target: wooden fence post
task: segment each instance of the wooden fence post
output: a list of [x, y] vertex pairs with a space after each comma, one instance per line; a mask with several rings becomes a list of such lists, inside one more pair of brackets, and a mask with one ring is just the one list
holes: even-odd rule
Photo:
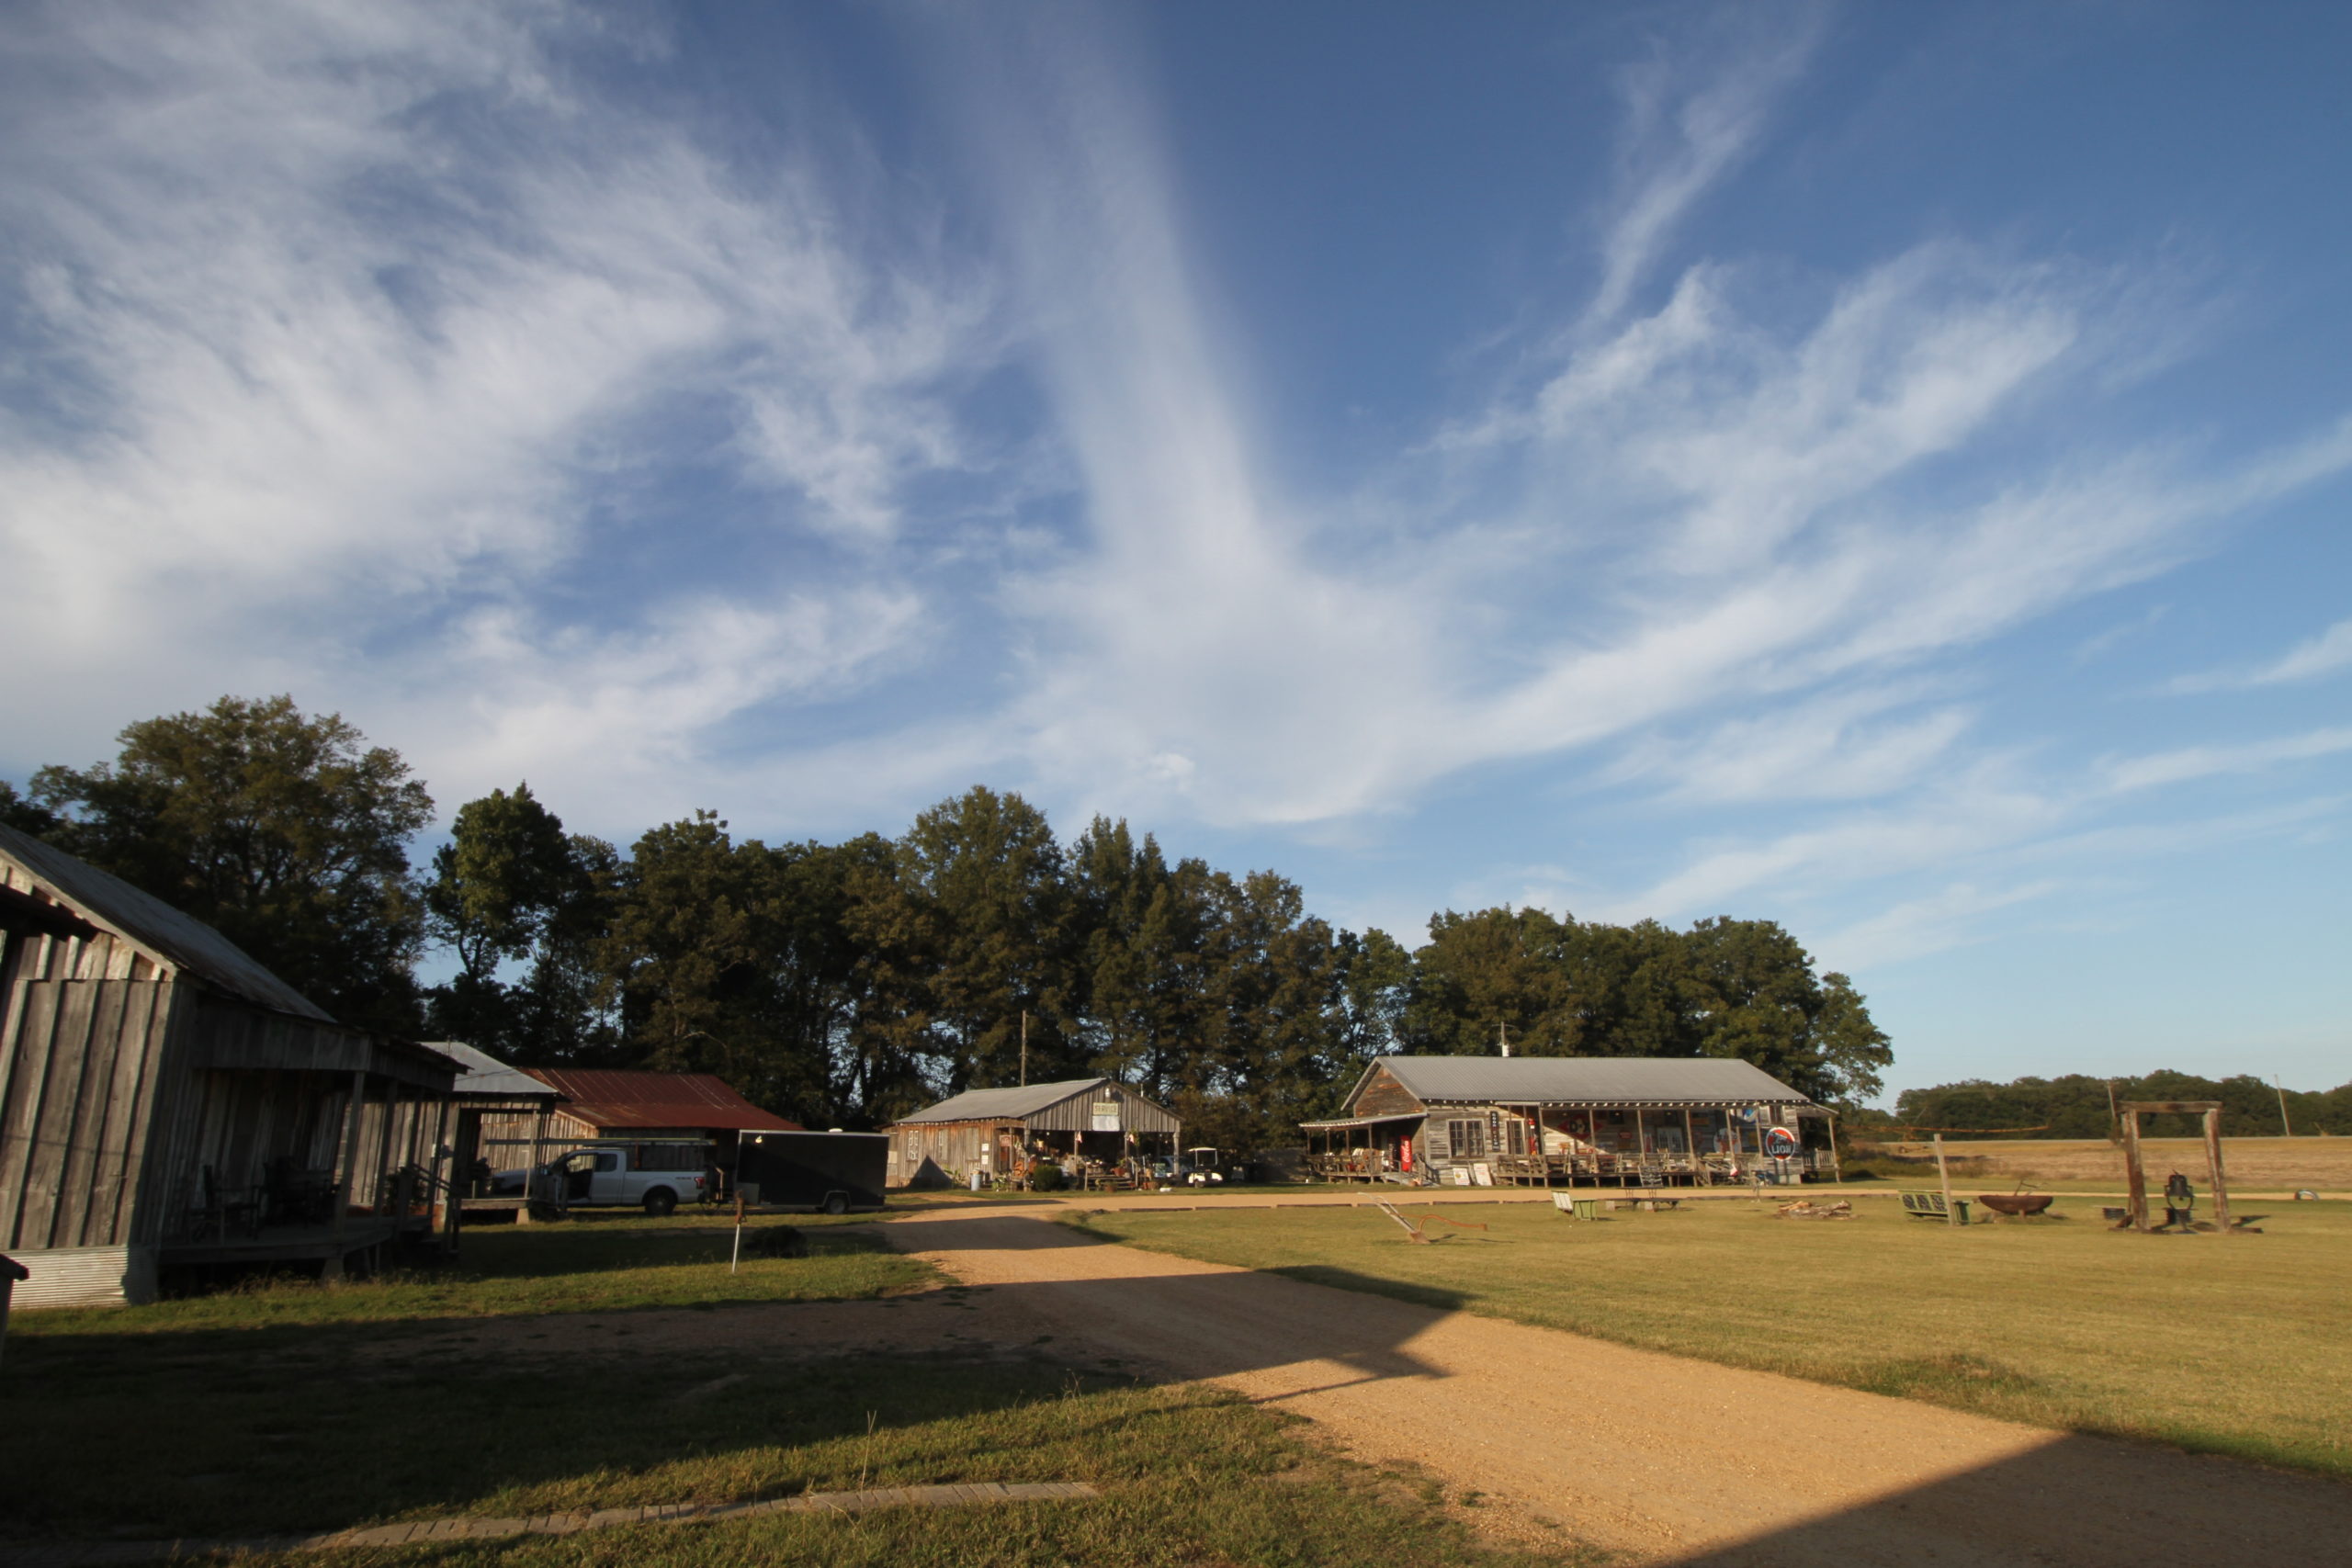
[[1933, 1145], [1939, 1169], [1939, 1180], [1948, 1225], [1956, 1226], [1960, 1222], [1960, 1212], [1954, 1203], [1945, 1156], [1941, 1133], [1933, 1134]]

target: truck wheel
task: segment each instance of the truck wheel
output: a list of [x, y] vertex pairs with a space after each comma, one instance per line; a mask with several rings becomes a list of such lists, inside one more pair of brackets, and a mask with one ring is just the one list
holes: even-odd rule
[[848, 1205], [845, 1194], [835, 1192], [827, 1196], [824, 1204], [824, 1212], [830, 1215], [842, 1215], [846, 1213]]
[[650, 1190], [644, 1197], [643, 1207], [649, 1216], [656, 1218], [665, 1217], [673, 1213], [676, 1206], [676, 1199], [674, 1193], [665, 1187]]

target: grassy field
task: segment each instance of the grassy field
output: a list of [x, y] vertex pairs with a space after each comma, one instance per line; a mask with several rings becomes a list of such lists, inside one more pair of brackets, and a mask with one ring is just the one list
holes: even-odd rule
[[[1462, 1522], [1459, 1499], [1319, 1455], [1278, 1417], [1219, 1393], [1146, 1389], [1100, 1369], [1032, 1359], [756, 1355], [727, 1348], [728, 1312], [929, 1288], [925, 1267], [879, 1252], [871, 1231], [817, 1229], [811, 1258], [763, 1260], [729, 1277], [720, 1225], [617, 1218], [470, 1235], [465, 1272], [332, 1286], [283, 1284], [126, 1311], [19, 1314], [0, 1368], [0, 1539], [239, 1537], [461, 1515], [501, 1517], [650, 1503], [739, 1501], [816, 1490], [974, 1481], [1088, 1480], [1105, 1489], [1099, 1501], [642, 1527], [575, 1537], [303, 1555], [288, 1567], [351, 1568], [393, 1560], [453, 1563], [884, 1563], [903, 1568], [974, 1564], [1354, 1564], [1368, 1539], [1408, 1568], [1504, 1568], [1531, 1560], [1480, 1546]], [[625, 1337], [571, 1335], [555, 1316], [526, 1350], [452, 1350], [447, 1333], [424, 1355], [402, 1342], [453, 1317], [596, 1312], [606, 1329], [651, 1306], [708, 1306], [717, 1330], [691, 1349], [633, 1354]]]
[[1787, 1221], [1746, 1201], [1709, 1201], [1658, 1214], [1624, 1213], [1593, 1224], [1562, 1219], [1547, 1206], [1448, 1208], [1449, 1216], [1487, 1224], [1434, 1247], [1409, 1246], [1391, 1221], [1372, 1209], [1094, 1213], [1082, 1221], [1091, 1232], [1162, 1251], [1578, 1332], [1649, 1348], [1909, 1397], [2060, 1428], [2129, 1436], [2352, 1478], [2352, 1204], [2271, 1205], [2262, 1236], [2144, 1236], [2105, 1229], [2089, 1203], [2059, 1204], [2064, 1219], [1954, 1227], [1906, 1219], [1893, 1203], [1862, 1200], [1853, 1220]]
[[[1955, 1184], [1990, 1185], [1990, 1190], [2007, 1190], [2020, 1177], [2046, 1190], [2123, 1190], [2124, 1178], [2120, 1150], [2104, 1140], [1952, 1140], [1946, 1142], [1946, 1154]], [[2233, 1191], [2313, 1190], [2332, 1193], [2352, 1192], [2352, 1138], [2317, 1137], [2230, 1138], [2223, 1143], [2225, 1174]], [[1931, 1146], [1924, 1143], [1892, 1143], [1862, 1148], [1883, 1151], [1883, 1158], [1864, 1154], [1853, 1163], [1908, 1185], [1936, 1179]], [[2198, 1139], [2148, 1139], [2143, 1145], [2152, 1187], [2176, 1168], [2183, 1172], [2202, 1190], [2207, 1181], [2203, 1144]]]

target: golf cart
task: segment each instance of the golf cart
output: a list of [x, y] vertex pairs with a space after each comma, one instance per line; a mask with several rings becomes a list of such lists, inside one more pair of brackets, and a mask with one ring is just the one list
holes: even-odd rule
[[1219, 1150], [1214, 1147], [1204, 1146], [1185, 1150], [1178, 1168], [1185, 1183], [1194, 1186], [1218, 1184], [1238, 1179], [1238, 1173], [1230, 1171]]

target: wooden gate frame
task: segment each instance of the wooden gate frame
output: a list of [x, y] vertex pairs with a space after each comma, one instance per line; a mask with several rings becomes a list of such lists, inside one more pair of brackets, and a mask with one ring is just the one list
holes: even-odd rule
[[2121, 1102], [2117, 1109], [2122, 1130], [2129, 1197], [2128, 1225], [2143, 1234], [2151, 1232], [2146, 1181], [2141, 1145], [2141, 1117], [2147, 1114], [2200, 1114], [2218, 1234], [2233, 1235], [2220, 1139], [2221, 1101], [2189, 1101]]

